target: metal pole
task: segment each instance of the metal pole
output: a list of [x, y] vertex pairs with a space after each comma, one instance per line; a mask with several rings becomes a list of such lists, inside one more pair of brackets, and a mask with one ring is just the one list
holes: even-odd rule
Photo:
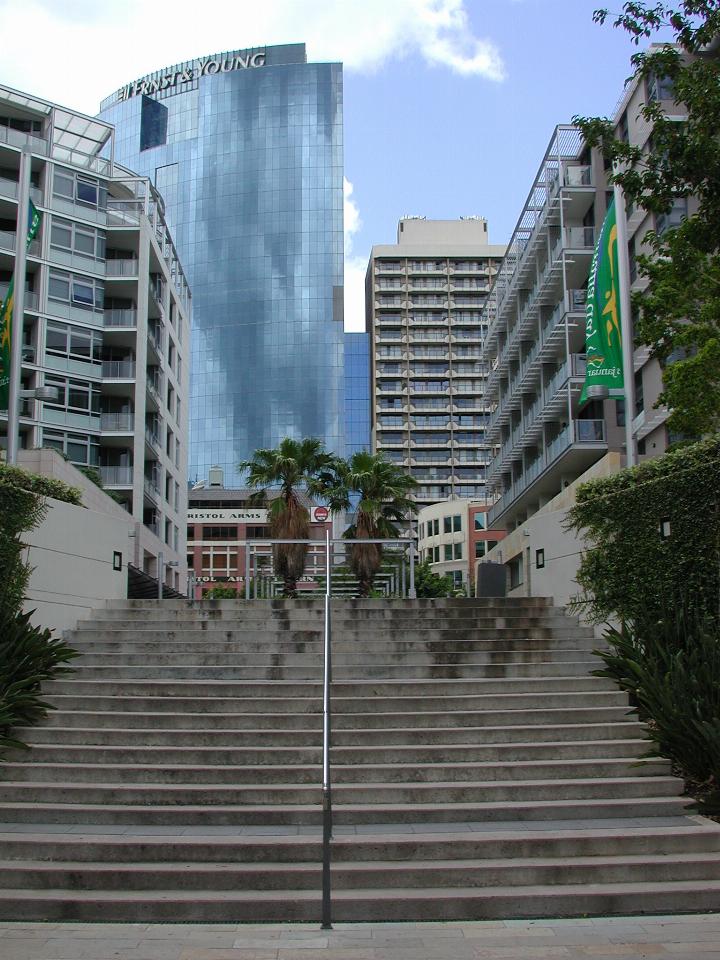
[[159, 550], [157, 558], [157, 568], [158, 590], [158, 599], [159, 601], [163, 599], [163, 587], [164, 565], [164, 552]]
[[257, 572], [258, 568], [257, 564], [258, 558], [256, 553], [254, 553], [252, 562], [253, 576], [253, 593], [254, 599], [258, 599], [258, 591]]
[[405, 556], [403, 552], [401, 563], [401, 595], [404, 599], [406, 595], [406, 577]]
[[623, 189], [617, 182], [614, 186], [616, 214], [618, 254], [618, 281], [620, 296], [620, 312], [624, 383], [625, 417], [626, 461], [627, 468], [636, 465], [635, 444], [632, 427], [635, 408], [634, 369], [634, 347], [632, 337], [632, 325], [626, 209]]
[[323, 820], [322, 883], [322, 929], [332, 929], [332, 910], [330, 865], [331, 867], [332, 805], [330, 767], [331, 706], [330, 701], [331, 669], [331, 576], [330, 531], [326, 528], [326, 580], [324, 618], [324, 669], [323, 692], [323, 774], [322, 797]]
[[417, 596], [415, 586], [415, 548], [414, 543], [412, 540], [409, 545], [410, 557], [409, 586], [408, 595], [408, 599], [416, 599]]
[[7, 463], [16, 465], [19, 446], [20, 397], [26, 268], [27, 229], [29, 210], [31, 156], [29, 146], [24, 146], [20, 155], [19, 186], [13, 288], [13, 302], [8, 410]]
[[245, 599], [250, 600], [250, 545], [246, 540], [245, 547]]

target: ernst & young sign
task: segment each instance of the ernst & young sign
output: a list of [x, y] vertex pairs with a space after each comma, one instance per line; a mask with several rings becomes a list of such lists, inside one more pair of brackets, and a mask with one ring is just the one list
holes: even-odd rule
[[180, 92], [177, 88], [184, 84], [203, 77], [245, 69], [257, 68], [265, 65], [265, 50], [256, 52], [244, 51], [222, 57], [201, 58], [194, 61], [191, 66], [145, 77], [121, 88], [118, 93], [118, 101], [124, 101], [136, 95], [151, 95], [163, 91]]

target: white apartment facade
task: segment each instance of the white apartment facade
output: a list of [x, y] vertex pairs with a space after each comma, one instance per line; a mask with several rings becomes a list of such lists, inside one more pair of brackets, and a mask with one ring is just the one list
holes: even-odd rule
[[489, 410], [485, 396], [486, 369], [480, 357], [486, 322], [481, 315], [505, 248], [488, 243], [487, 221], [474, 217], [451, 221], [434, 221], [412, 216], [399, 221], [396, 244], [373, 246], [366, 278], [366, 328], [370, 336], [371, 434], [372, 450], [407, 468], [419, 485], [414, 497], [421, 506], [449, 498], [485, 498], [485, 469], [490, 457], [486, 430]]
[[[108, 124], [5, 87], [0, 87], [0, 297], [4, 297], [14, 270], [21, 152], [29, 150], [31, 158], [31, 199], [42, 215], [41, 232], [28, 248], [23, 325], [22, 390], [53, 386], [58, 392], [58, 401], [23, 400], [20, 418], [20, 449], [55, 448], [76, 466], [98, 469], [104, 484], [136, 522], [132, 562], [142, 570], [155, 576], [158, 553], [178, 565], [166, 568], [168, 585], [185, 589], [186, 543], [190, 292], [164, 219], [162, 201], [148, 181], [113, 163], [113, 128]], [[7, 413], [0, 410], [0, 444], [6, 445]]]
[[[488, 303], [488, 330], [483, 357], [489, 365], [488, 391], [494, 406], [488, 432], [495, 454], [488, 469], [488, 485], [499, 498], [490, 510], [489, 524], [504, 528], [509, 534], [485, 559], [505, 564], [510, 593], [552, 596], [561, 604], [574, 594], [573, 579], [582, 545], [562, 526], [579, 478], [618, 469], [625, 461], [624, 401], [596, 399], [580, 408], [579, 399], [585, 375], [585, 298], [594, 244], [613, 193], [607, 181], [607, 169], [599, 150], [587, 148], [577, 127], [559, 126], [554, 132], [527, 199]], [[668, 409], [655, 406], [662, 389], [662, 368], [646, 347], [635, 347], [633, 357], [635, 408], [631, 413], [637, 460], [659, 456], [676, 438], [667, 430]], [[658, 99], [667, 115], [682, 119], [683, 109], [673, 99], [672, 88], [655, 80], [629, 85], [614, 114], [616, 136], [650, 150], [652, 129], [640, 115], [642, 103]], [[636, 268], [637, 255], [650, 251], [644, 240], [649, 229], [661, 233], [695, 211], [694, 201], [679, 199], [669, 215], [660, 217], [628, 204], [626, 208], [631, 291], [642, 289]]]

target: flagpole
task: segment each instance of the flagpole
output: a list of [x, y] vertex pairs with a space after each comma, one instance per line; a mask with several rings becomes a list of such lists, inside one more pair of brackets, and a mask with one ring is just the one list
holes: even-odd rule
[[24, 147], [20, 155], [18, 208], [14, 276], [14, 298], [11, 327], [11, 353], [8, 410], [7, 459], [8, 464], [16, 464], [19, 445], [20, 392], [24, 314], [27, 237], [27, 228], [29, 209], [31, 158], [29, 147]]
[[616, 214], [618, 262], [618, 282], [620, 297], [620, 311], [623, 369], [625, 419], [626, 467], [633, 467], [636, 463], [635, 442], [633, 432], [633, 423], [635, 408], [634, 369], [634, 352], [630, 288], [627, 225], [624, 192], [620, 184], [614, 183], [614, 194]]

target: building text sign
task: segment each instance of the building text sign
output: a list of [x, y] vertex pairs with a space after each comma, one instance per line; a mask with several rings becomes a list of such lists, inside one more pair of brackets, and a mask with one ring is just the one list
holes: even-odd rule
[[220, 522], [225, 523], [229, 522], [240, 523], [267, 523], [268, 509], [220, 509], [214, 510], [210, 509], [196, 510], [190, 509], [187, 514], [189, 523], [209, 523]]
[[138, 95], [152, 95], [162, 91], [180, 92], [179, 88], [185, 84], [202, 77], [265, 66], [266, 55], [264, 51], [245, 51], [225, 56], [201, 58], [194, 61], [191, 66], [151, 75], [124, 86], [118, 91], [118, 101], [124, 101]]

